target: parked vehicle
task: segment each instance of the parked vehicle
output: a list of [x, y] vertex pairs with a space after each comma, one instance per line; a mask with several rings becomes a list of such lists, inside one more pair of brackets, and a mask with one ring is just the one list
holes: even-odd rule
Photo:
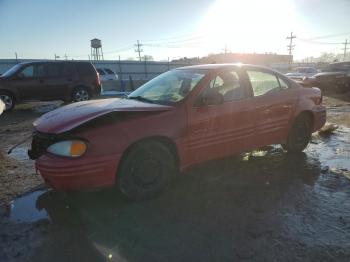
[[97, 72], [99, 73], [102, 85], [102, 89], [105, 91], [109, 91], [114, 90], [114, 92], [117, 88], [118, 82], [118, 75], [110, 69], [108, 68], [96, 68]]
[[110, 69], [108, 68], [98, 68], [96, 69], [100, 76], [100, 78], [102, 82], [105, 81], [114, 81], [118, 80], [118, 75]]
[[89, 100], [92, 96], [101, 94], [101, 86], [99, 76], [93, 65], [89, 62], [54, 61], [47, 62], [41, 62], [21, 63], [16, 65], [0, 76], [0, 98], [6, 103], [6, 111], [13, 109], [16, 104], [24, 101], [33, 100], [48, 101], [52, 100], [75, 101], [80, 101]]
[[295, 81], [299, 83], [301, 83], [304, 78], [306, 77], [310, 77], [318, 73], [317, 69], [312, 67], [298, 67], [294, 69], [293, 72], [285, 74], [286, 76]]
[[309, 87], [313, 86], [318, 87], [323, 90], [331, 89], [342, 92], [350, 91], [350, 62], [340, 62], [334, 63], [328, 65], [322, 72], [315, 75], [311, 77], [307, 77], [303, 79], [302, 86]]
[[299, 152], [305, 149], [309, 142], [312, 133], [324, 125], [326, 118], [326, 110], [322, 104], [322, 94], [318, 88], [304, 88], [281, 74], [266, 68], [250, 65], [216, 64], [185, 67], [163, 73], [145, 84], [133, 92], [125, 99], [116, 98], [82, 102], [68, 105], [47, 113], [34, 122], [35, 133], [29, 155], [32, 159], [36, 159], [36, 168], [48, 185], [58, 190], [75, 190], [109, 186], [116, 184], [120, 191], [130, 198], [138, 199], [151, 196], [163, 190], [175, 176], [178, 171], [208, 160], [215, 159], [272, 144], [280, 143], [287, 152]]

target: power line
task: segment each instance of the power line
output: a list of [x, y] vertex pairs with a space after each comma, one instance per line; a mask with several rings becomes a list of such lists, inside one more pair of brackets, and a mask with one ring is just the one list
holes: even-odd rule
[[139, 57], [139, 61], [141, 61], [141, 52], [143, 52], [143, 50], [139, 48], [143, 45], [139, 43], [139, 40], [137, 40], [137, 44], [135, 44], [135, 47], [138, 49], [135, 49], [135, 52], [137, 52]]
[[325, 45], [337, 45], [342, 44], [344, 43], [336, 42], [321, 42], [305, 39], [301, 38], [297, 38], [298, 40], [308, 43], [312, 44]]
[[349, 35], [350, 33], [350, 32], [343, 32], [345, 33], [340, 33], [327, 35], [315, 37], [309, 38], [305, 40], [316, 40], [320, 39], [331, 38], [339, 36]]

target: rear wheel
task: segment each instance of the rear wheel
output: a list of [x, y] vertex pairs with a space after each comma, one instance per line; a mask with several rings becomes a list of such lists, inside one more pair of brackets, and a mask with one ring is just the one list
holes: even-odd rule
[[117, 185], [120, 191], [129, 198], [134, 199], [140, 199], [152, 197], [165, 189], [170, 183], [174, 177], [175, 173], [175, 162], [174, 157], [167, 147], [156, 141], [146, 141], [148, 142], [143, 142], [134, 146], [126, 156], [121, 165], [117, 179]]
[[13, 95], [7, 92], [1, 91], [0, 92], [0, 99], [4, 102], [5, 106], [5, 110], [3, 111], [9, 111], [13, 109], [15, 105], [15, 99]]
[[88, 89], [84, 87], [77, 87], [79, 88], [75, 88], [72, 93], [72, 98], [71, 98], [73, 102], [75, 102], [86, 101], [90, 99], [90, 94]]
[[311, 120], [309, 116], [305, 114], [300, 114], [296, 119], [293, 124], [291, 129], [290, 129], [286, 144], [282, 144], [283, 149], [288, 150], [286, 151], [294, 153], [298, 152], [302, 152], [307, 146], [311, 138], [312, 129], [311, 126]]

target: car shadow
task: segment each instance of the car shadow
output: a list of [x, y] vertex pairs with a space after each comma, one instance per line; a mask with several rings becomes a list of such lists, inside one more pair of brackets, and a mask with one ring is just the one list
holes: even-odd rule
[[[168, 191], [154, 199], [137, 202], [128, 200], [112, 189], [93, 192], [81, 192], [68, 195], [50, 191], [43, 194], [37, 199], [37, 208], [46, 210], [53, 225], [68, 229], [84, 239], [85, 245], [80, 249], [93, 249], [103, 257], [111, 261], [202, 261], [246, 259], [281, 260], [291, 252], [290, 246], [297, 245], [295, 241], [289, 241], [285, 243], [281, 240], [288, 235], [284, 227], [293, 226], [285, 222], [286, 217], [295, 215], [295, 209], [305, 205], [311, 205], [310, 201], [315, 182], [321, 172], [320, 161], [305, 154], [290, 155], [278, 149], [267, 151], [261, 151], [209, 162], [191, 169], [181, 175]], [[70, 240], [65, 238], [66, 245], [70, 246]], [[280, 245], [278, 250], [275, 245]]]

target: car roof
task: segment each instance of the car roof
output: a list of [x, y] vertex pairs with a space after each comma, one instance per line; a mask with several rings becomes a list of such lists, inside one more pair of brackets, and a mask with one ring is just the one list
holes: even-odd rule
[[87, 61], [33, 61], [31, 62], [22, 62], [18, 64], [22, 65], [35, 64], [52, 63], [75, 63], [73, 64], [80, 63], [84, 63], [91, 64], [91, 62]]
[[223, 63], [221, 64], [205, 64], [195, 65], [182, 67], [176, 68], [179, 70], [189, 70], [194, 69], [213, 70], [224, 69], [226, 68], [239, 67], [254, 68], [267, 70], [271, 71], [276, 72], [276, 71], [270, 68], [258, 65], [247, 64], [237, 63]]

